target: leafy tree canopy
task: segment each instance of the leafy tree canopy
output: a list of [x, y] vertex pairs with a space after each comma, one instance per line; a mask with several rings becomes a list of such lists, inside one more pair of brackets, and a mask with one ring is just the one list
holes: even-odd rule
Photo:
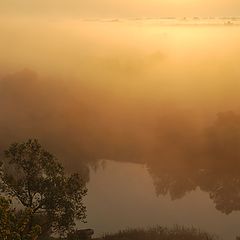
[[5, 157], [2, 163], [0, 179], [1, 187], [1, 192], [15, 199], [26, 209], [30, 209], [31, 213], [31, 219], [28, 223], [29, 228], [36, 222], [41, 226], [42, 234], [58, 233], [62, 235], [66, 234], [75, 228], [75, 218], [83, 222], [86, 220], [86, 209], [83, 203], [83, 198], [86, 194], [87, 190], [84, 182], [78, 174], [66, 175], [62, 166], [55, 157], [43, 148], [36, 139], [31, 139], [22, 143], [13, 143], [5, 153]]
[[29, 222], [31, 219], [32, 213], [31, 209], [27, 209], [24, 211], [18, 211], [18, 213], [15, 209], [11, 208], [11, 202], [10, 200], [3, 197], [0, 197], [0, 240], [35, 240], [41, 232], [41, 228], [37, 225], [31, 226], [31, 228], [29, 228]]

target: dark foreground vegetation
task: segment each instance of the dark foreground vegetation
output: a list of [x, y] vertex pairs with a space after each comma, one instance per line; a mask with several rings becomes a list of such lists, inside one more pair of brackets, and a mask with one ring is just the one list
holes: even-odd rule
[[77, 173], [73, 174], [67, 174], [64, 170], [63, 166], [59, 163], [56, 157], [47, 151], [34, 138], [22, 143], [14, 143], [6, 150], [2, 161], [0, 161], [0, 240], [31, 240], [40, 239], [45, 240], [54, 234], [65, 237], [75, 231], [75, 219], [84, 222], [86, 217], [86, 209], [83, 203], [83, 198], [87, 192], [85, 183]]
[[[67, 174], [62, 166], [54, 156], [43, 148], [37, 140], [31, 140], [21, 143], [14, 143], [5, 151], [5, 155], [0, 163], [0, 240], [46, 240], [55, 239], [50, 236], [59, 236], [63, 239], [70, 240], [84, 240], [91, 239], [93, 232], [91, 229], [85, 230], [77, 230], [75, 224], [75, 219], [84, 222], [86, 217], [86, 209], [83, 203], [83, 198], [87, 192], [85, 183], [78, 174]], [[217, 236], [206, 233], [194, 228], [188, 228], [177, 226], [170, 228], [162, 227], [158, 227], [147, 229], [136, 229], [120, 231], [115, 234], [106, 234], [98, 240], [215, 240], [219, 239]]]
[[104, 235], [102, 239], [105, 240], [216, 240], [220, 239], [215, 235], [212, 235], [208, 233], [204, 232], [201, 231], [195, 228], [189, 228], [178, 226], [172, 227], [174, 228], [169, 228], [158, 226], [157, 227], [146, 229], [130, 229], [117, 232], [119, 233], [113, 234], [108, 234]]

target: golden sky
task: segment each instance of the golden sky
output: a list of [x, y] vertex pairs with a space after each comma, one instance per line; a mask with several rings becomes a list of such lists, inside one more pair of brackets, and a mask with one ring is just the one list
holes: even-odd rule
[[177, 16], [175, 17], [188, 16], [190, 17], [195, 16], [205, 17], [210, 16], [238, 16], [240, 11], [240, 0], [130, 0], [63, 0], [7, 0], [0, 0], [0, 14], [13, 15], [37, 15], [58, 16], [83, 17], [156, 17]]

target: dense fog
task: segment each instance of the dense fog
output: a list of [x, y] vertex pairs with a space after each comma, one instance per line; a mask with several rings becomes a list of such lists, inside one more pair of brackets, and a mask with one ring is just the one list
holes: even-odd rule
[[240, 30], [237, 26], [202, 24], [195, 26], [190, 22], [182, 24], [161, 24], [161, 21], [135, 20], [63, 20], [59, 21], [34, 18], [10, 19], [6, 17], [1, 20], [0, 59], [0, 150], [4, 150], [10, 143], [31, 138], [38, 138], [42, 144], [56, 155], [69, 170], [87, 170], [86, 162], [96, 167], [99, 159], [109, 159], [122, 161], [146, 163], [152, 172], [165, 168], [204, 168], [216, 165], [216, 161], [223, 167], [236, 164], [240, 156], [240, 148], [239, 81], [240, 73], [238, 64], [240, 59]]

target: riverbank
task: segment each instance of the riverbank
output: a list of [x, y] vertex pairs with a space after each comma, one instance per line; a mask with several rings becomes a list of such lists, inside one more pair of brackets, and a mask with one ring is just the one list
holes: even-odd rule
[[213, 234], [208, 233], [192, 227], [193, 228], [188, 228], [180, 226], [175, 226], [171, 228], [170, 228], [158, 226], [156, 227], [145, 229], [130, 229], [124, 230], [114, 234], [106, 234], [100, 239], [103, 240], [219, 240], [219, 237]]

